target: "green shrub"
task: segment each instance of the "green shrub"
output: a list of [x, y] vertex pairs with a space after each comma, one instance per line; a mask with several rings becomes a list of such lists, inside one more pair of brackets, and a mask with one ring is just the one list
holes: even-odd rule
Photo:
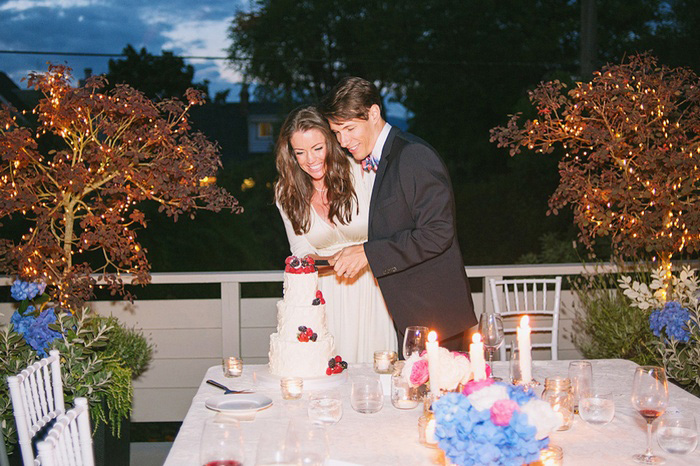
[[658, 357], [654, 345], [655, 338], [649, 327], [648, 313], [641, 310], [634, 306], [618, 287], [616, 274], [602, 274], [592, 273], [570, 279], [571, 288], [578, 299], [574, 306], [575, 316], [571, 338], [574, 344], [586, 359], [629, 359], [641, 365], [658, 364]]

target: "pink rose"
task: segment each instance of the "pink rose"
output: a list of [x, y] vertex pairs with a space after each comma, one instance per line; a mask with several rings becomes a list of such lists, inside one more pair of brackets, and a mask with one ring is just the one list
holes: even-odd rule
[[415, 386], [421, 385], [428, 381], [429, 378], [428, 361], [424, 359], [416, 361], [413, 365], [410, 377], [410, 383]]
[[513, 412], [518, 409], [518, 403], [509, 399], [503, 399], [495, 402], [490, 409], [491, 420], [494, 425], [501, 426], [507, 426], [511, 419]]
[[479, 381], [471, 380], [465, 385], [462, 393], [467, 396], [475, 392], [491, 385], [495, 382], [491, 379], [487, 378]]

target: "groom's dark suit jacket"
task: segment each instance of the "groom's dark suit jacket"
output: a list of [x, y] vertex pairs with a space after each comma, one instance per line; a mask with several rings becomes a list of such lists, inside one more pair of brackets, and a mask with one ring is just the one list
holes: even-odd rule
[[455, 201], [447, 169], [435, 150], [419, 138], [392, 128], [384, 145], [372, 193], [369, 214], [369, 235], [364, 247], [372, 271], [377, 279], [388, 308], [401, 335], [408, 325], [422, 325], [436, 330], [441, 340], [455, 335], [476, 324], [470, 289], [456, 234]]

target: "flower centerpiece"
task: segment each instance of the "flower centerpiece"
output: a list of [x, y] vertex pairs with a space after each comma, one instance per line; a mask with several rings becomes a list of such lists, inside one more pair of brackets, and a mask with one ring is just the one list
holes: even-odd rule
[[700, 281], [695, 271], [686, 266], [676, 275], [668, 276], [667, 272], [660, 270], [652, 271], [650, 284], [632, 280], [629, 276], [620, 277], [619, 287], [638, 309], [644, 312], [649, 312], [649, 327], [657, 339], [654, 343], [661, 363], [671, 378], [689, 392], [700, 397], [700, 303], [698, 296]]
[[531, 389], [495, 381], [488, 379], [467, 382], [462, 392], [448, 393], [432, 404], [436, 422], [435, 436], [439, 446], [452, 463], [459, 465], [476, 465], [480, 464], [503, 465], [519, 465], [539, 460], [540, 451], [549, 445], [549, 434], [562, 424], [562, 414], [554, 411], [548, 403], [538, 398]]
[[[437, 359], [440, 373], [439, 390], [445, 392], [457, 390], [460, 386], [465, 384], [473, 378], [473, 372], [470, 360], [467, 354], [459, 352], [452, 352], [443, 347], [439, 347]], [[417, 387], [429, 383], [429, 363], [427, 357], [427, 353], [424, 351], [420, 353], [415, 352], [406, 360], [401, 374], [411, 387]], [[487, 376], [489, 375], [490, 369], [487, 364]]]

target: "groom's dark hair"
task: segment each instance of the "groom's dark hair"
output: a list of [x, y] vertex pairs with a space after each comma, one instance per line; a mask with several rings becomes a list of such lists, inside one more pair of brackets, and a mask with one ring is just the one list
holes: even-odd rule
[[320, 105], [320, 109], [325, 118], [333, 122], [345, 121], [357, 118], [367, 120], [369, 113], [369, 109], [375, 104], [382, 108], [380, 93], [374, 84], [364, 79], [357, 77], [346, 77], [339, 81], [322, 100]]

